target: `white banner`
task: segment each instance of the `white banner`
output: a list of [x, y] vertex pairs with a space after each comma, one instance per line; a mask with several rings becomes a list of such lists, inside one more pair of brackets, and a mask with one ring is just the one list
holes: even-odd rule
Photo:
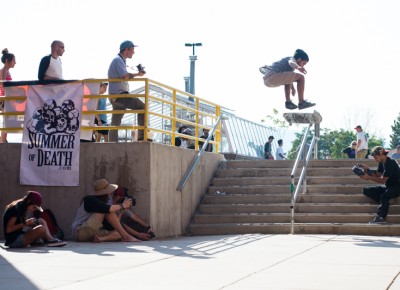
[[24, 120], [24, 126], [21, 153], [20, 172], [20, 183], [24, 185], [67, 186], [79, 186], [80, 128], [82, 113], [82, 106], [84, 91], [84, 84], [78, 84], [46, 85], [35, 85], [29, 86]]

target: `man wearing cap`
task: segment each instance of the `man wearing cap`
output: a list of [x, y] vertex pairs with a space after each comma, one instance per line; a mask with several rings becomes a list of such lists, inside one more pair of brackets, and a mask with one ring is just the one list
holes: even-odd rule
[[[135, 46], [132, 41], [126, 40], [120, 44], [120, 52], [112, 61], [109, 67], [108, 74], [108, 78], [112, 79], [115, 78], [121, 78], [125, 80], [124, 82], [110, 82], [109, 87], [109, 94], [129, 94], [129, 82], [126, 80], [145, 75], [145, 71], [141, 70], [137, 73], [129, 73], [127, 70], [126, 59], [133, 57]], [[113, 110], [124, 110], [128, 109], [137, 110], [143, 110], [145, 107], [144, 103], [138, 98], [117, 98], [115, 99], [111, 98], [110, 101], [113, 107]], [[120, 126], [124, 114], [112, 114], [111, 126]], [[109, 134], [109, 140], [112, 142], [118, 142], [118, 130], [112, 130]], [[138, 114], [138, 126], [144, 126], [144, 114]], [[138, 136], [138, 140], [143, 140], [144, 135], [143, 130], [139, 130]]]
[[386, 155], [390, 152], [379, 146], [373, 148], [371, 155], [379, 164], [377, 170], [369, 170], [369, 167], [365, 164], [360, 165], [364, 170], [365, 174], [359, 176], [361, 179], [373, 181], [380, 184], [385, 184], [385, 186], [380, 186], [365, 188], [362, 190], [364, 195], [372, 199], [379, 204], [376, 217], [369, 224], [386, 224], [386, 219], [389, 208], [389, 200], [400, 195], [400, 170], [398, 162]]
[[274, 137], [273, 136], [269, 136], [268, 140], [269, 141], [265, 143], [264, 149], [265, 159], [271, 159], [273, 160], [274, 158], [272, 154], [272, 142], [274, 139]]
[[357, 132], [357, 139], [356, 154], [356, 158], [359, 159], [363, 159], [366, 157], [368, 150], [368, 139], [366, 135], [363, 131], [362, 127], [359, 125], [358, 125], [354, 128]]
[[28, 191], [28, 193], [24, 198], [16, 200], [7, 205], [3, 218], [3, 224], [5, 240], [6, 240], [5, 245], [14, 248], [20, 248], [29, 246], [31, 244], [38, 243], [42, 244], [44, 243], [51, 247], [56, 247], [65, 246], [67, 243], [53, 237], [50, 233], [45, 220], [41, 218], [37, 219], [33, 217], [33, 212], [38, 210], [43, 212], [42, 206], [42, 197], [40, 193], [35, 191]]
[[[91, 194], [83, 198], [72, 225], [72, 232], [76, 241], [83, 242], [96, 242], [117, 241], [121, 240], [125, 242], [134, 242], [139, 241], [128, 234], [122, 227], [116, 213], [121, 210], [125, 210], [132, 206], [132, 200], [126, 199], [122, 204], [116, 205], [110, 205], [109, 202], [111, 193], [116, 190], [118, 186], [114, 184], [110, 184], [107, 179], [100, 179], [93, 184], [94, 190]], [[108, 224], [112, 227], [105, 228], [103, 223]]]

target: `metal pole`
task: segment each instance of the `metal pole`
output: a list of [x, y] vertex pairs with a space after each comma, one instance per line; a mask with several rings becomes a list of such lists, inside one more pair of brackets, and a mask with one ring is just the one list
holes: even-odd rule
[[194, 95], [195, 93], [195, 62], [197, 58], [196, 54], [191, 56], [189, 56], [190, 62], [190, 86], [189, 84], [190, 93]]

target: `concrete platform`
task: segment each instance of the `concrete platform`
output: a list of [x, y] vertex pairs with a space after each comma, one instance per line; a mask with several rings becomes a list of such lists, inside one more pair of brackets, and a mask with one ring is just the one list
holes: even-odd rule
[[198, 289], [206, 290], [225, 289], [231, 290], [238, 289], [248, 290], [257, 289], [355, 289], [370, 290], [400, 289], [400, 237], [341, 236], [333, 235], [271, 235], [250, 234], [246, 235], [178, 237], [178, 238], [137, 243], [104, 243], [100, 244], [71, 242], [64, 248], [33, 247], [22, 249], [10, 249], [0, 248], [0, 290], [45, 289], [67, 290], [90, 289], [183, 289], [187, 290]]

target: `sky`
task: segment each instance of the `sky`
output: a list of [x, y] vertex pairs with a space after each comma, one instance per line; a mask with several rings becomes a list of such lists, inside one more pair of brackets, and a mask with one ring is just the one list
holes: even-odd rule
[[50, 45], [53, 40], [62, 40], [65, 45], [65, 52], [62, 58], [64, 79], [107, 78], [108, 65], [118, 52], [120, 43], [127, 39], [136, 43], [135, 55], [127, 63], [133, 67], [140, 63], [146, 67], [146, 77], [184, 91], [184, 77], [189, 76], [191, 48], [183, 44], [200, 42], [204, 45], [196, 48], [195, 95], [233, 110], [238, 116], [259, 123], [276, 108], [281, 116], [285, 111], [283, 87], [275, 88], [265, 88], [259, 67], [292, 55], [297, 48], [305, 50], [311, 59], [307, 65], [305, 98], [317, 104], [315, 108], [323, 117], [321, 128], [353, 130], [356, 125], [363, 126], [365, 132], [388, 141], [392, 125], [399, 115], [398, 96], [400, 39], [399, 35], [400, 19], [398, 15], [400, 4], [399, 0], [344, 0], [328, 1], [306, 0], [282, 0], [278, 1], [262, 0], [239, 1], [235, 0], [202, 1], [180, 0], [148, 0], [144, 1], [124, 0], [107, 1], [99, 0], [15, 0], [2, 3], [2, 20], [3, 26], [0, 42], [0, 48], [8, 48], [16, 57], [17, 65], [10, 71], [14, 80], [36, 80], [40, 59], [50, 53]]

